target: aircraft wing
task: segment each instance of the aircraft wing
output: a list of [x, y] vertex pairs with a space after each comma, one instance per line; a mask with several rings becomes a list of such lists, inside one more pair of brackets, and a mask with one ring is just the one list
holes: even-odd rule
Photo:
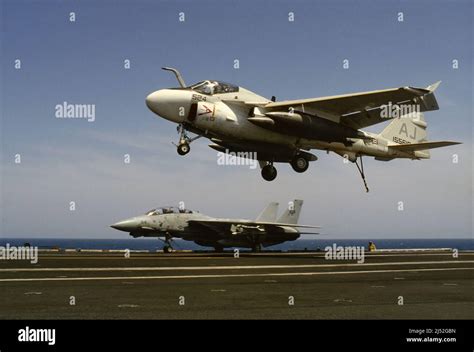
[[448, 146], [452, 145], [461, 144], [460, 142], [444, 141], [440, 141], [436, 142], [432, 142], [410, 143], [408, 144], [390, 145], [387, 147], [403, 151], [414, 151], [431, 149]]
[[302, 111], [310, 114], [321, 115], [327, 114], [334, 117], [335, 121], [352, 128], [358, 129], [380, 123], [388, 119], [385, 117], [381, 117], [380, 111], [384, 105], [393, 104], [391, 105], [419, 104], [421, 111], [430, 111], [439, 109], [434, 93], [435, 89], [439, 86], [440, 82], [437, 82], [425, 88], [404, 87], [332, 96], [309, 99], [281, 101], [279, 102], [270, 102], [264, 106], [265, 110], [278, 111], [287, 110], [291, 107], [296, 111]]
[[231, 232], [233, 227], [239, 226], [244, 229], [255, 230], [256, 233], [266, 231], [270, 231], [278, 227], [285, 227], [312, 228], [321, 228], [319, 226], [292, 224], [273, 222], [257, 221], [243, 220], [221, 219], [204, 219], [202, 220], [189, 220], [188, 223], [191, 226], [203, 226], [210, 229], [220, 233]]
[[229, 104], [235, 104], [252, 107], [259, 106], [264, 106], [269, 103], [265, 101], [247, 101], [231, 99], [221, 99], [222, 102]]
[[195, 228], [209, 230], [213, 231], [215, 235], [221, 238], [224, 237], [223, 235], [231, 231], [231, 228], [232, 224], [221, 222], [222, 223], [216, 222], [212, 222], [204, 220], [189, 220], [188, 222], [188, 226]]

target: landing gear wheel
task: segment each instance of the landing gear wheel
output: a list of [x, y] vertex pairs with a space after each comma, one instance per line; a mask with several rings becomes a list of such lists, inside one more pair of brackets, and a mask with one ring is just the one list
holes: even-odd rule
[[178, 145], [177, 150], [178, 154], [183, 156], [189, 153], [190, 149], [190, 145], [189, 144], [185, 142]]
[[294, 171], [301, 173], [305, 172], [308, 169], [309, 165], [309, 161], [304, 157], [300, 155], [297, 155], [292, 159], [290, 163]]
[[271, 181], [275, 179], [277, 175], [277, 171], [275, 167], [271, 164], [268, 164], [262, 168], [261, 173], [262, 177], [267, 181]]
[[166, 253], [171, 253], [173, 252], [173, 248], [171, 246], [167, 245], [163, 247], [163, 252]]
[[214, 249], [216, 253], [222, 253], [224, 252], [224, 248], [220, 246], [215, 246]]

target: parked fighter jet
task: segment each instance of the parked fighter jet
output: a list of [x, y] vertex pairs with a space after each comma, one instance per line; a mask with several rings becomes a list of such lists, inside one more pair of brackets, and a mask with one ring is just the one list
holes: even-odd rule
[[[179, 72], [173, 68], [162, 68], [174, 72], [180, 85], [179, 88], [161, 89], [146, 96], [146, 103], [150, 110], [162, 117], [178, 124], [179, 140], [177, 150], [180, 155], [189, 154], [191, 142], [203, 135], [212, 141], [211, 148], [223, 153], [244, 153], [256, 156], [260, 163], [262, 177], [268, 181], [274, 180], [277, 174], [274, 162], [288, 162], [296, 172], [302, 173], [308, 169], [309, 163], [318, 159], [308, 150], [317, 149], [334, 152], [355, 163], [368, 193], [361, 156], [371, 156], [378, 160], [387, 161], [397, 158], [426, 159], [430, 157], [429, 149], [458, 144], [457, 142], [443, 141], [433, 142], [427, 141], [427, 125], [422, 112], [439, 109], [434, 93], [440, 82], [424, 88], [405, 87], [317, 98], [276, 102], [275, 96], [269, 100], [244, 88], [218, 81], [208, 80], [187, 86]], [[380, 134], [365, 132], [360, 129], [389, 120], [394, 119]], [[195, 133], [197, 137], [189, 138], [187, 131]]]
[[213, 218], [194, 211], [188, 210], [183, 207], [164, 207], [151, 210], [144, 215], [138, 216], [115, 223], [111, 227], [122, 231], [129, 232], [132, 237], [163, 237], [165, 244], [164, 251], [168, 253], [172, 251], [171, 240], [177, 238], [192, 241], [201, 246], [214, 247], [216, 251], [221, 251], [226, 247], [238, 247], [251, 248], [256, 252], [260, 251], [262, 246], [266, 247], [289, 241], [296, 240], [302, 234], [319, 234], [314, 232], [303, 232], [297, 228], [319, 228], [318, 226], [298, 225], [297, 223], [303, 202], [302, 200], [294, 200], [277, 221], [278, 203], [273, 202], [268, 205], [255, 220]]

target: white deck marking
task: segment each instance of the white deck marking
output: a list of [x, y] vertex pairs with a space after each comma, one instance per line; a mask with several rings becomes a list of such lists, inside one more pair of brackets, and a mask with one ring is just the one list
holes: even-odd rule
[[350, 303], [353, 301], [349, 299], [341, 298], [343, 299], [334, 299], [333, 301], [336, 303], [343, 302]]
[[[229, 252], [226, 256], [217, 256], [202, 255], [198, 253], [179, 255], [166, 255], [159, 253], [150, 253], [150, 255], [135, 255], [131, 254], [130, 258], [126, 258], [122, 255], [107, 255], [105, 252], [103, 256], [89, 255], [91, 256], [78, 254], [76, 255], [62, 255], [54, 254], [40, 255], [40, 259], [49, 260], [54, 260], [58, 259], [62, 260], [79, 259], [96, 259], [100, 260], [104, 259], [113, 260], [111, 259], [142, 260], [194, 260], [215, 259], [217, 260], [232, 259], [234, 254]], [[241, 252], [241, 257], [246, 258], [253, 258], [269, 256], [289, 257], [296, 256], [302, 256], [320, 258], [325, 256], [325, 252], [286, 253], [257, 253]], [[369, 253], [365, 253], [366, 258], [371, 257], [383, 257], [428, 256], [453, 256], [453, 252], [425, 253], [418, 252], [408, 253]], [[474, 252], [461, 251], [459, 254], [462, 256], [474, 255]]]
[[441, 268], [421, 269], [404, 269], [382, 270], [347, 271], [331, 272], [304, 272], [282, 273], [264, 273], [242, 274], [222, 274], [188, 275], [177, 275], [155, 276], [137, 276], [133, 277], [129, 276], [107, 277], [81, 277], [59, 278], [20, 278], [0, 279], [0, 282], [23, 282], [46, 281], [81, 281], [120, 280], [142, 280], [165, 279], [194, 279], [217, 278], [232, 278], [255, 277], [273, 277], [308, 276], [331, 275], [371, 274], [405, 272], [431, 272], [465, 270], [474, 270], [474, 268]]
[[401, 262], [359, 263], [324, 264], [281, 265], [260, 265], [234, 266], [230, 265], [226, 266], [196, 266], [174, 267], [90, 267], [86, 268], [80, 267], [73, 267], [69, 268], [65, 267], [57, 268], [10, 268], [0, 269], [0, 272], [35, 272], [58, 271], [86, 271], [90, 272], [99, 271], [145, 271], [198, 270], [244, 270], [267, 269], [292, 269], [343, 267], [366, 266], [386, 266], [409, 265], [429, 265], [452, 264], [467, 264], [474, 263], [474, 260], [454, 260], [452, 261], [435, 261]]

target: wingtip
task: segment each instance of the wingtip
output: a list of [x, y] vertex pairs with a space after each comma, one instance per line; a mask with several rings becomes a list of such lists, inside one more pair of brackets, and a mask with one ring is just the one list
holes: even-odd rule
[[442, 81], [440, 80], [428, 86], [427, 89], [428, 90], [432, 92], [433, 92], [438, 88]]

